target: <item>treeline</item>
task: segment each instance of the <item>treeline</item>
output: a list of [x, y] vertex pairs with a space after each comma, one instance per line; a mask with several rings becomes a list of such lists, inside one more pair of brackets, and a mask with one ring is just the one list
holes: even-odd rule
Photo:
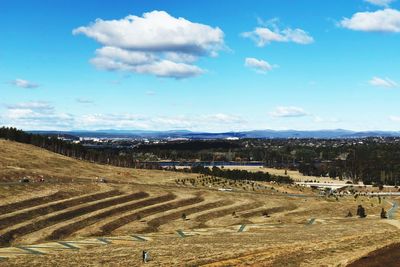
[[[400, 185], [400, 138], [331, 139], [242, 139], [235, 141], [222, 140], [212, 141], [183, 141], [152, 145], [143, 145], [133, 149], [128, 146], [118, 147], [118, 143], [107, 147], [86, 147], [76, 143], [63, 141], [54, 136], [47, 136], [27, 133], [18, 129], [2, 127], [0, 131], [0, 137], [10, 140], [33, 145], [67, 156], [98, 163], [125, 167], [159, 169], [158, 163], [149, 163], [148, 161], [168, 160], [177, 161], [235, 161], [239, 162], [260, 161], [267, 167], [300, 171], [303, 175], [330, 177], [341, 179], [350, 179], [354, 181], [362, 181], [366, 184], [378, 184]], [[219, 175], [244, 176], [240, 172], [228, 173], [228, 169]], [[255, 179], [270, 179], [259, 174]]]
[[241, 150], [241, 144], [233, 141], [223, 140], [190, 140], [186, 141], [179, 141], [157, 144], [142, 144], [133, 150], [137, 153], [150, 153], [163, 160], [182, 161], [194, 159], [198, 159], [202, 161], [208, 161], [219, 160], [226, 161], [234, 159], [227, 156], [226, 151], [237, 150]]
[[67, 142], [57, 138], [57, 136], [49, 136], [27, 133], [21, 130], [15, 128], [3, 127], [0, 130], [0, 138], [12, 141], [33, 145], [66, 156], [101, 164], [105, 164], [122, 167], [142, 168], [153, 169], [160, 169], [159, 164], [143, 162], [137, 160], [133, 153], [129, 153], [129, 151], [122, 151], [118, 149], [91, 149], [75, 143]]
[[197, 173], [205, 175], [224, 178], [232, 180], [244, 180], [266, 182], [273, 182], [290, 184], [294, 181], [289, 177], [287, 176], [273, 175], [267, 172], [260, 172], [262, 171], [254, 172], [250, 172], [245, 170], [227, 169], [220, 168], [215, 166], [211, 168], [200, 166], [194, 166], [189, 169], [183, 169], [183, 171], [189, 171], [193, 173]]
[[341, 139], [241, 139], [237, 141], [223, 141], [215, 147], [205, 147], [201, 150], [181, 149], [190, 146], [193, 141], [188, 141], [170, 144], [166, 150], [159, 146], [152, 149], [150, 145], [137, 150], [137, 152], [144, 151], [148, 154], [160, 159], [179, 161], [235, 161], [239, 162], [256, 161], [264, 161], [264, 166], [278, 169], [297, 170], [304, 175], [308, 176], [329, 177], [340, 179], [349, 179], [355, 182], [362, 181], [366, 184], [377, 184], [400, 185], [400, 138], [388, 137], [383, 138]]

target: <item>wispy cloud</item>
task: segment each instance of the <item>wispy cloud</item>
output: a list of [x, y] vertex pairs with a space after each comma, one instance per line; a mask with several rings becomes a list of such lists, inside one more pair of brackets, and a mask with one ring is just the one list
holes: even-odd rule
[[388, 78], [382, 78], [374, 76], [370, 81], [369, 79], [369, 84], [378, 87], [393, 88], [398, 86], [398, 84], [394, 81]]
[[301, 107], [289, 106], [279, 106], [273, 111], [269, 113], [272, 117], [276, 117], [277, 118], [282, 117], [280, 118], [297, 117], [302, 117], [310, 115]]
[[5, 123], [11, 126], [18, 127], [26, 129], [69, 129], [73, 122], [73, 118], [72, 115], [65, 113], [60, 113], [55, 111], [55, 108], [48, 103], [43, 101], [34, 101], [30, 102], [25, 102], [6, 106], [7, 110], [5, 114], [2, 116]]
[[39, 87], [39, 85], [35, 83], [31, 82], [30, 81], [18, 78], [16, 79], [10, 82], [12, 83], [10, 84], [14, 84], [12, 85], [22, 88], [35, 88]]
[[160, 130], [183, 129], [199, 131], [211, 131], [240, 130], [246, 128], [247, 124], [247, 120], [238, 115], [224, 113], [202, 114], [167, 116], [163, 115], [155, 116], [127, 113], [104, 113], [72, 114], [58, 111], [53, 106], [46, 102], [37, 101], [35, 102], [24, 102], [11, 105], [6, 105], [6, 111], [1, 117], [1, 121], [6, 125], [26, 129], [61, 130], [81, 129], [86, 130], [109, 129], [132, 129], [155, 130]]
[[373, 5], [384, 7], [390, 7], [388, 6], [396, 0], [364, 0], [364, 1], [369, 3]]
[[29, 102], [25, 102], [19, 103], [12, 105], [6, 105], [7, 109], [25, 109], [38, 110], [45, 111], [54, 110], [54, 107], [47, 102], [45, 101], [31, 101]]
[[239, 116], [221, 113], [204, 115], [196, 115], [186, 116], [182, 115], [176, 116], [149, 116], [125, 113], [127, 114], [90, 114], [77, 117], [77, 124], [86, 129], [102, 129], [106, 128], [123, 129], [136, 129], [159, 130], [181, 129], [196, 130], [209, 130], [213, 131], [227, 129], [239, 129], [246, 125], [246, 120]]
[[258, 22], [264, 25], [256, 28], [252, 31], [242, 33], [241, 36], [243, 37], [252, 39], [255, 42], [257, 46], [262, 47], [273, 42], [293, 42], [299, 44], [304, 44], [302, 45], [310, 44], [314, 42], [314, 38], [307, 32], [302, 29], [298, 28], [293, 29], [288, 27], [282, 30], [277, 26], [278, 19], [274, 19], [270, 20], [266, 23], [261, 23], [259, 18]]
[[253, 58], [248, 58], [245, 58], [245, 66], [249, 68], [251, 68], [255, 70], [259, 73], [265, 74], [266, 73], [276, 67], [276, 65], [272, 65], [266, 61], [264, 60]]

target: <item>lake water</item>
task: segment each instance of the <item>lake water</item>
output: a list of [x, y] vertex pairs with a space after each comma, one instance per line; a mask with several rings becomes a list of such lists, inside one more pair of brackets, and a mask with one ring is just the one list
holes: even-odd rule
[[215, 166], [263, 166], [264, 162], [254, 162], [256, 161], [250, 162], [236, 162], [216, 161], [209, 161], [191, 162], [187, 162], [172, 161], [168, 162], [154, 162], [160, 165], [162, 167], [185, 166], [189, 167], [194, 166], [212, 167]]

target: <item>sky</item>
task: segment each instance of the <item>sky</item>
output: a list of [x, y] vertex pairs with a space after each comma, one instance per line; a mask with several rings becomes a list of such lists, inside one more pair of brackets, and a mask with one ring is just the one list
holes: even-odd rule
[[267, 0], [263, 1], [247, 0], [157, 1], [142, 0], [100, 1], [56, 0], [0, 0], [0, 125], [17, 127], [26, 130], [91, 130], [112, 129], [135, 130], [185, 130], [216, 132], [270, 129], [279, 130], [293, 129], [300, 130], [335, 129], [400, 131], [400, 0]]

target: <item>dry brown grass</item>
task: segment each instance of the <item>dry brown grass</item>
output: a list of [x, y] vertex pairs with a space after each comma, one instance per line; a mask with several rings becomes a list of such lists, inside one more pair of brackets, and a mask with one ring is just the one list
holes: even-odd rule
[[221, 233], [213, 235], [200, 235], [182, 239], [173, 234], [160, 235], [147, 242], [126, 242], [122, 244], [94, 247], [90, 249], [77, 251], [64, 251], [53, 255], [20, 257], [4, 263], [4, 266], [58, 266], [141, 266], [141, 250], [148, 250], [153, 260], [145, 266], [197, 266], [201, 265], [216, 266], [343, 266], [364, 254], [379, 247], [390, 243], [399, 238], [400, 234], [397, 230], [377, 221], [362, 221], [358, 223], [350, 222], [333, 225], [328, 227], [324, 225], [314, 225], [310, 227], [299, 225], [289, 225], [283, 228], [254, 229], [244, 233]]
[[[379, 247], [395, 242], [400, 236], [398, 220], [385, 221], [379, 218], [380, 208], [391, 208], [386, 199], [380, 204], [377, 198], [359, 197], [341, 197], [338, 201], [333, 198], [327, 199], [314, 196], [312, 190], [304, 190], [291, 186], [266, 184], [291, 193], [306, 193], [308, 197], [291, 197], [271, 189], [254, 191], [236, 188], [233, 192], [219, 192], [215, 188], [175, 185], [175, 179], [188, 177], [190, 174], [145, 170], [138, 170], [99, 165], [68, 158], [31, 146], [0, 140], [0, 181], [14, 181], [23, 175], [48, 178], [45, 183], [0, 183], [0, 206], [42, 196], [63, 192], [66, 197], [118, 189], [125, 195], [141, 191], [149, 194], [148, 199], [168, 194], [176, 196], [175, 200], [140, 206], [133, 201], [105, 207], [98, 210], [93, 208], [79, 216], [15, 238], [18, 245], [45, 239], [49, 234], [58, 229], [67, 229], [70, 238], [79, 239], [99, 232], [103, 226], [122, 221], [120, 218], [128, 218], [125, 225], [120, 224], [110, 235], [126, 235], [145, 231], [150, 240], [146, 242], [122, 241], [107, 245], [78, 250], [61, 250], [44, 256], [32, 255], [20, 256], [0, 262], [0, 266], [140, 266], [141, 250], [148, 250], [153, 260], [147, 266], [197, 266], [201, 265], [216, 266], [343, 266]], [[354, 214], [359, 203], [366, 208], [367, 219], [344, 218], [349, 210]], [[21, 205], [21, 210], [8, 210], [14, 214], [23, 213], [47, 204], [36, 203], [33, 207]], [[93, 178], [98, 176], [122, 183], [94, 183]], [[194, 236], [180, 238], [176, 233], [177, 229], [193, 232]], [[139, 222], [134, 214], [146, 211], [150, 211]], [[238, 234], [237, 229], [243, 222], [247, 225], [244, 232]], [[182, 220], [179, 215], [183, 212], [187, 212], [188, 220]], [[310, 218], [315, 218], [315, 224], [305, 225]], [[201, 201], [189, 201], [196, 196], [201, 196]], [[71, 178], [82, 178], [81, 182], [71, 182]], [[73, 232], [67, 225], [79, 225]], [[271, 217], [261, 216], [266, 209]], [[187, 206], [174, 205], [170, 203], [183, 203]], [[51, 214], [36, 217], [40, 220]], [[158, 209], [163, 204], [168, 210]], [[112, 212], [117, 206], [121, 212]], [[83, 202], [82, 207], [93, 205]], [[10, 215], [0, 214], [0, 219]], [[75, 208], [69, 207], [62, 213]], [[206, 203], [216, 203], [215, 207]], [[236, 216], [231, 215], [235, 210]]]
[[38, 177], [42, 176], [46, 179], [56, 178], [60, 179], [65, 178], [79, 179], [78, 178], [93, 180], [97, 177], [105, 177], [110, 180], [114, 180], [122, 182], [129, 182], [145, 184], [174, 184], [175, 179], [191, 177], [196, 177], [197, 175], [181, 173], [176, 173], [160, 170], [150, 170], [122, 168], [112, 166], [89, 163], [88, 162], [74, 159], [47, 151], [34, 146], [12, 142], [0, 139], [0, 181], [18, 181], [20, 177], [27, 176]]

